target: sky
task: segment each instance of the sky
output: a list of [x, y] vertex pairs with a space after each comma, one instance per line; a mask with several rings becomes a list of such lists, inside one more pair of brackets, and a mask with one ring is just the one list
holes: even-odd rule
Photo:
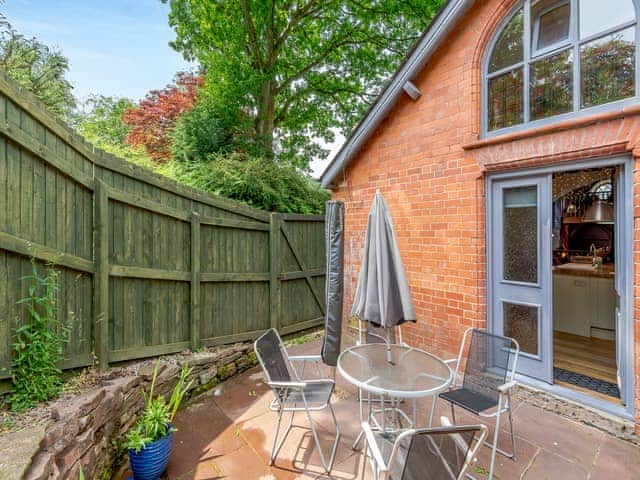
[[[139, 100], [150, 90], [161, 88], [171, 82], [177, 71], [193, 69], [195, 65], [187, 62], [168, 45], [175, 36], [167, 21], [169, 7], [158, 0], [5, 0], [0, 5], [0, 10], [19, 33], [29, 37], [35, 36], [42, 43], [59, 48], [69, 60], [70, 66], [67, 77], [74, 87], [74, 95], [81, 100], [92, 94], [123, 97]], [[311, 166], [314, 176], [318, 177], [327, 165], [326, 160], [312, 162]], [[343, 141], [341, 136], [335, 144], [327, 145], [332, 151], [330, 159]]]

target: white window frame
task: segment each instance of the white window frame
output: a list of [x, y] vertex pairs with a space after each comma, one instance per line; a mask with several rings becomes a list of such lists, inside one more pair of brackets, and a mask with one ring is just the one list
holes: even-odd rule
[[[571, 44], [571, 40], [575, 32], [572, 32], [574, 24], [571, 17], [575, 14], [571, 7], [571, 0], [561, 0], [551, 4], [546, 8], [538, 12], [534, 21], [532, 44], [532, 58], [539, 56], [552, 51], [561, 50]], [[564, 5], [569, 6], [569, 26], [567, 38], [563, 40], [542, 48], [538, 48], [538, 44], [540, 31], [541, 18], [542, 16]]]
[[[485, 53], [482, 68], [481, 99], [481, 138], [488, 138], [550, 124], [573, 118], [579, 118], [598, 113], [622, 108], [640, 101], [640, 31], [639, 10], [640, 0], [632, 0], [636, 17], [632, 20], [581, 39], [579, 29], [579, 0], [561, 0], [548, 7], [552, 8], [567, 1], [570, 5], [570, 26], [569, 41], [556, 44], [537, 52], [533, 52], [532, 35], [536, 28], [532, 29], [531, 24], [537, 20], [531, 18], [531, 0], [523, 0], [515, 5], [505, 17], [496, 31]], [[581, 108], [580, 71], [580, 47], [587, 43], [630, 28], [634, 26], [635, 58], [635, 95], [631, 97], [595, 106]], [[567, 49], [572, 50], [573, 62], [573, 107], [571, 111], [536, 120], [530, 120], [530, 66], [534, 62]], [[519, 124], [489, 131], [488, 126], [488, 83], [491, 78], [520, 68], [523, 70], [523, 121]], [[490, 73], [488, 68], [491, 55], [504, 28], [521, 8], [523, 12], [523, 61]]]

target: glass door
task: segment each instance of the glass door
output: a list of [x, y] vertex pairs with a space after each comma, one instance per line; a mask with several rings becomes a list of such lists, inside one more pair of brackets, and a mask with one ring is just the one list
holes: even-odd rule
[[491, 180], [491, 202], [489, 216], [490, 245], [488, 253], [490, 282], [489, 324], [491, 331], [517, 339], [521, 354], [518, 363], [518, 372], [550, 383], [553, 381], [552, 334], [552, 297], [551, 222], [552, 211], [551, 192], [551, 173], [515, 179]]

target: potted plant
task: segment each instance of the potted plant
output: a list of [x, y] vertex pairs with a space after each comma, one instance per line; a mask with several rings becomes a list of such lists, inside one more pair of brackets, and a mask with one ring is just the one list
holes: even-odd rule
[[159, 480], [167, 465], [172, 448], [173, 434], [174, 429], [172, 422], [184, 396], [191, 386], [191, 381], [186, 383], [187, 378], [192, 371], [185, 366], [182, 370], [168, 402], [161, 394], [154, 397], [154, 390], [159, 368], [159, 360], [155, 366], [151, 386], [148, 395], [143, 390], [142, 394], [145, 401], [145, 407], [136, 423], [126, 434], [125, 446], [128, 450], [131, 469], [135, 480]]

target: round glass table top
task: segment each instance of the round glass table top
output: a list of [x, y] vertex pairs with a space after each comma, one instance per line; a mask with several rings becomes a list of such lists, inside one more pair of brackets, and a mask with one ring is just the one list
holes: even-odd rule
[[437, 357], [422, 350], [402, 345], [390, 345], [388, 352], [387, 345], [380, 343], [354, 346], [342, 352], [339, 357], [337, 366], [340, 373], [347, 381], [362, 389], [373, 393], [386, 394], [400, 398], [413, 398], [434, 395], [444, 390], [450, 385], [453, 374], [449, 366]]

